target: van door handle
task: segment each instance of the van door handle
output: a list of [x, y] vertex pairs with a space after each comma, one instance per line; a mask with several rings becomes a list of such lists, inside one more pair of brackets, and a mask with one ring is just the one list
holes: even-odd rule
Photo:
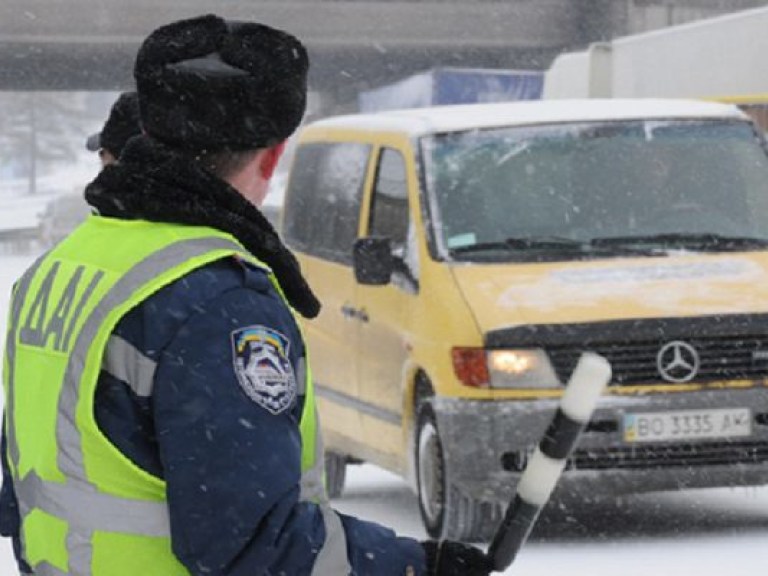
[[346, 304], [341, 307], [341, 311], [342, 315], [346, 318], [353, 319], [357, 319], [363, 322], [369, 322], [369, 317], [367, 313], [364, 308], [358, 309], [355, 308], [350, 305]]
[[341, 307], [341, 312], [344, 317], [349, 319], [353, 319], [357, 316], [357, 312], [355, 308], [347, 304], [346, 304]]

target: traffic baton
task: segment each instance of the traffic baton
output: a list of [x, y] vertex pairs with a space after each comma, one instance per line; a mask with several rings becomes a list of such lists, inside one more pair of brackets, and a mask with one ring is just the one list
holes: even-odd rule
[[543, 507], [549, 498], [566, 465], [567, 460], [582, 431], [588, 422], [598, 400], [611, 378], [610, 364], [604, 357], [587, 351], [581, 355], [573, 372], [554, 416], [519, 480], [515, 494], [487, 552], [495, 571], [504, 571], [510, 566], [516, 555], [527, 539]]

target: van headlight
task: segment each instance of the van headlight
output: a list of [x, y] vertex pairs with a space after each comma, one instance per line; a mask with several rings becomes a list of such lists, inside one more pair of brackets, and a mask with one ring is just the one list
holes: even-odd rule
[[464, 385], [479, 388], [492, 388], [501, 389], [518, 388], [541, 389], [562, 387], [545, 351], [541, 349], [519, 349], [487, 350], [480, 348], [453, 348], [452, 353], [453, 366], [455, 374]]
[[548, 357], [543, 349], [512, 349], [510, 350], [492, 350], [487, 352], [487, 361], [489, 372], [491, 388], [557, 388], [561, 386]]

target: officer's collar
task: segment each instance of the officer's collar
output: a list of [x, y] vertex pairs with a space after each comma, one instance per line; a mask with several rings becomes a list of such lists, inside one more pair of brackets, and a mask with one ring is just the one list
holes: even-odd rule
[[233, 235], [255, 256], [272, 268], [290, 304], [305, 317], [312, 318], [319, 314], [320, 304], [302, 275], [297, 260], [286, 247], [263, 214], [228, 184], [189, 158], [178, 154], [148, 137], [137, 137], [129, 141], [118, 163], [104, 169], [86, 188], [85, 198], [102, 216], [126, 219], [137, 219], [213, 227]]

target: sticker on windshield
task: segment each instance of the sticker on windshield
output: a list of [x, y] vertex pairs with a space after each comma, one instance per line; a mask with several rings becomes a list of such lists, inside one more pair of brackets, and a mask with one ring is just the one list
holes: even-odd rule
[[457, 235], [449, 237], [447, 241], [448, 248], [457, 248], [465, 246], [470, 246], [476, 244], [476, 233], [464, 233]]

